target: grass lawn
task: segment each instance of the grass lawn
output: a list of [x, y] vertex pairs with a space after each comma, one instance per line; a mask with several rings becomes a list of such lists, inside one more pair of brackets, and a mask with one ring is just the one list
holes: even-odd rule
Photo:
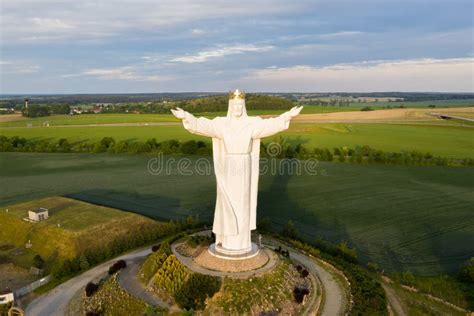
[[419, 316], [430, 315], [466, 315], [466, 313], [453, 308], [447, 305], [440, 302], [434, 300], [420, 293], [410, 291], [397, 284], [390, 284], [389, 287], [394, 291], [397, 296], [399, 301], [402, 306], [403, 310], [409, 315]]
[[[259, 218], [268, 217], [273, 224], [273, 229], [280, 230], [291, 218], [302, 236], [311, 241], [320, 236], [337, 243], [344, 240], [358, 249], [359, 256], [362, 260], [375, 262], [388, 271], [410, 271], [420, 274], [457, 271], [461, 263], [474, 255], [474, 221], [472, 216], [474, 168], [454, 167], [429, 167], [343, 164], [337, 163], [318, 163], [318, 175], [279, 175], [265, 174], [260, 177], [258, 213]], [[183, 218], [190, 214], [199, 214], [202, 220], [212, 221], [215, 199], [215, 180], [213, 175], [184, 174], [176, 169], [176, 160], [172, 164], [167, 174], [164, 170], [160, 175], [151, 175], [146, 168], [151, 156], [126, 155], [7, 153], [0, 153], [0, 176], [4, 190], [0, 193], [1, 207], [8, 205], [52, 195], [67, 195], [79, 199], [139, 213], [154, 218], [172, 219]], [[195, 171], [192, 164], [188, 171]]]
[[[21, 250], [29, 239], [32, 244], [32, 248], [25, 252], [21, 260], [15, 257], [10, 258], [14, 262], [25, 262], [30, 265], [34, 254], [39, 254], [46, 260], [51, 260], [57, 256], [63, 258], [70, 258], [75, 256], [85, 249], [96, 246], [105, 245], [117, 237], [130, 233], [135, 229], [138, 229], [144, 225], [153, 225], [154, 221], [142, 216], [84, 202], [62, 197], [48, 197], [40, 199], [11, 205], [5, 205], [0, 212], [0, 239], [16, 246]], [[42, 207], [48, 208], [50, 219], [37, 223], [26, 222], [22, 219], [27, 216], [28, 209]]]

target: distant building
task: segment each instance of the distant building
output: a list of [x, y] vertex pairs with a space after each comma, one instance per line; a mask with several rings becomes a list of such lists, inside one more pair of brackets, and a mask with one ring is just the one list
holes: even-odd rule
[[43, 208], [34, 208], [36, 209], [29, 210], [28, 213], [29, 220], [37, 222], [44, 220], [45, 220], [49, 217], [48, 210], [49, 209]]
[[7, 304], [14, 301], [14, 293], [8, 288], [7, 288], [3, 290], [0, 290], [0, 304]]

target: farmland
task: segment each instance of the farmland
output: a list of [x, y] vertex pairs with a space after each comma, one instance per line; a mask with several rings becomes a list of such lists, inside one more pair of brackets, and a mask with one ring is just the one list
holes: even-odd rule
[[[155, 222], [143, 216], [91, 204], [62, 197], [47, 197], [37, 200], [30, 197], [24, 203], [4, 205], [0, 213], [0, 238], [5, 245], [9, 245], [10, 252], [3, 255], [16, 264], [28, 268], [32, 261], [32, 257], [36, 254], [40, 255], [46, 260], [52, 260], [56, 258], [72, 258], [90, 247], [107, 244], [119, 236], [129, 233], [144, 225], [151, 225]], [[27, 216], [27, 211], [36, 207], [49, 208], [50, 219], [37, 223], [26, 222], [22, 219]], [[20, 251], [21, 256], [11, 255], [19, 250], [23, 249], [29, 239], [32, 245], [30, 249]]]
[[[304, 117], [290, 125], [290, 129], [280, 134], [292, 143], [301, 143], [309, 147], [331, 148], [346, 146], [350, 148], [366, 145], [385, 151], [408, 151], [415, 150], [423, 152], [429, 152], [435, 155], [452, 158], [459, 158], [474, 157], [474, 146], [473, 127], [459, 123], [451, 123], [441, 120], [426, 120], [408, 121], [404, 117], [394, 122], [367, 121], [330, 123], [323, 121], [314, 122], [314, 119]], [[0, 134], [10, 137], [17, 136], [33, 139], [44, 139], [57, 140], [61, 138], [67, 138], [71, 143], [86, 142], [95, 142], [104, 137], [112, 137], [116, 140], [139, 141], [145, 141], [151, 138], [161, 141], [173, 139], [184, 141], [194, 139], [206, 140], [205, 138], [193, 135], [184, 130], [180, 123], [168, 115], [160, 116], [155, 116], [163, 121], [145, 124], [119, 124], [88, 126], [83, 125], [39, 127], [27, 128], [21, 127], [0, 127]], [[130, 115], [122, 115], [113, 120], [123, 120]], [[111, 122], [106, 114], [101, 122]], [[137, 116], [130, 116], [138, 120]], [[271, 141], [271, 138], [264, 141]], [[165, 120], [173, 120], [169, 122]]]
[[[265, 174], [261, 177], [258, 214], [260, 219], [269, 217], [273, 229], [278, 230], [290, 219], [294, 221], [301, 235], [310, 241], [320, 236], [333, 242], [345, 241], [357, 247], [361, 260], [376, 262], [383, 268], [390, 271], [401, 271], [410, 270], [415, 273], [424, 274], [456, 271], [462, 262], [474, 255], [474, 224], [472, 216], [474, 169], [461, 167], [420, 167], [319, 163], [317, 175], [302, 174], [297, 176]], [[1, 153], [0, 157], [2, 186], [4, 190], [0, 194], [3, 206], [52, 195], [66, 195], [86, 201], [132, 211], [154, 218], [177, 219], [192, 214], [199, 214], [202, 220], [212, 221], [215, 194], [215, 182], [212, 174], [202, 175], [185, 175], [176, 169], [176, 163], [172, 164], [169, 170], [158, 175], [152, 175], [146, 170], [150, 157], [137, 155], [3, 153]]]

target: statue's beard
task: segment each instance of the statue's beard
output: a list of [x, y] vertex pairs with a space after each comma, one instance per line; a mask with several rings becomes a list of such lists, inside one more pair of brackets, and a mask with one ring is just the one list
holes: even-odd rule
[[234, 111], [233, 113], [233, 117], [239, 118], [240, 117], [243, 115], [243, 111]]

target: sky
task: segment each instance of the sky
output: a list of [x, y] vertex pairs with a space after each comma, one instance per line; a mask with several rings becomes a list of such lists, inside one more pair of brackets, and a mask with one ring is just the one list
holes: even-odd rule
[[109, 93], [204, 92], [223, 92], [238, 88], [250, 92], [350, 92], [407, 91], [474, 92], [474, 2], [461, 0], [353, 0], [347, 1], [331, 0], [297, 1], [281, 0], [225, 1], [171, 0], [82, 0], [78, 1], [42, 0], [0, 0], [0, 94]]

